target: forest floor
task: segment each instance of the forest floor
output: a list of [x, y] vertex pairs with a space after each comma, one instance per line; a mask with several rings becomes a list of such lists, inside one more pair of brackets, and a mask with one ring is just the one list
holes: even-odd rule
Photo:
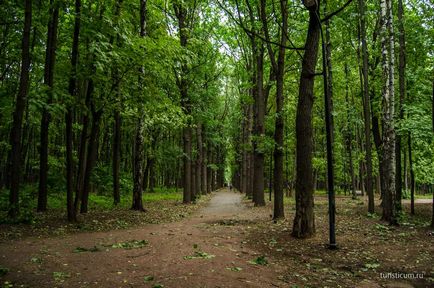
[[[203, 201], [196, 210], [169, 223], [141, 224], [137, 227], [111, 231], [68, 233], [56, 236], [43, 235], [2, 238], [0, 244], [0, 284], [4, 287], [193, 287], [412, 287], [433, 287], [434, 283], [434, 232], [427, 227], [430, 218], [431, 204], [416, 204], [416, 217], [403, 217], [400, 227], [391, 227], [380, 221], [378, 215], [366, 215], [365, 201], [342, 197], [337, 199], [337, 238], [339, 250], [326, 249], [328, 235], [326, 198], [317, 196], [315, 205], [317, 235], [311, 239], [299, 240], [290, 236], [294, 207], [293, 202], [286, 204], [286, 220], [271, 221], [271, 201], [264, 207], [255, 207], [239, 193], [223, 189]], [[384, 279], [380, 273], [411, 273], [423, 275], [423, 279]]]

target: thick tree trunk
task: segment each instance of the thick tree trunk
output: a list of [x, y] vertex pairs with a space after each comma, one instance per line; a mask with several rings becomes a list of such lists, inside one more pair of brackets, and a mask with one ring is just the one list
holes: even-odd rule
[[[183, 179], [183, 203], [190, 203], [192, 199], [192, 132], [191, 123], [187, 123], [187, 126], [183, 130], [184, 172]], [[179, 35], [181, 47], [186, 48], [188, 40], [187, 12], [187, 9], [183, 6], [186, 3], [174, 3], [174, 9], [178, 22]], [[181, 63], [181, 74], [178, 81], [178, 86], [181, 96], [181, 105], [186, 115], [191, 115], [191, 105], [188, 93], [187, 81], [186, 76], [188, 72], [187, 63]]]
[[382, 67], [383, 71], [382, 78], [383, 83], [382, 98], [383, 107], [382, 120], [383, 127], [382, 146], [384, 179], [383, 188], [384, 186], [383, 199], [383, 212], [382, 219], [392, 224], [396, 224], [395, 205], [395, 177], [396, 173], [395, 166], [395, 141], [394, 118], [394, 51], [392, 13], [391, 0], [381, 0], [381, 17], [382, 21], [381, 30], [382, 62]]
[[15, 104], [15, 109], [13, 115], [13, 122], [10, 134], [10, 143], [11, 147], [10, 156], [10, 183], [9, 206], [8, 216], [14, 219], [19, 215], [19, 189], [22, 171], [21, 170], [21, 149], [22, 147], [21, 140], [23, 116], [28, 95], [30, 81], [29, 77], [30, 63], [30, 34], [32, 19], [32, 0], [25, 0], [24, 23], [23, 33], [21, 47], [22, 52], [21, 57], [21, 71], [18, 91]]
[[298, 238], [304, 238], [309, 237], [315, 234], [314, 208], [313, 171], [312, 167], [313, 137], [312, 116], [315, 69], [318, 56], [318, 46], [320, 34], [319, 12], [316, 3], [312, 7], [308, 7], [309, 11], [309, 23], [302, 66], [299, 90], [299, 94], [296, 119], [296, 147], [297, 151], [296, 160], [296, 212], [294, 220], [292, 235]]
[[[53, 90], [54, 69], [56, 56], [57, 40], [57, 33], [59, 14], [59, 8], [57, 4], [54, 4], [54, 0], [50, 0], [50, 6], [49, 11], [50, 19], [48, 23], [47, 38], [44, 73], [44, 84], [48, 86], [47, 99], [47, 106], [52, 103], [53, 93], [52, 88]], [[45, 107], [42, 112], [40, 135], [40, 152], [39, 175], [39, 184], [38, 197], [37, 212], [47, 211], [47, 188], [48, 164], [48, 149], [50, 114], [47, 108]]]
[[[143, 204], [142, 196], [143, 192], [143, 173], [144, 151], [144, 130], [143, 109], [143, 105], [144, 104], [140, 103], [139, 108], [138, 122], [137, 124], [135, 140], [134, 159], [134, 171], [133, 178], [134, 184], [133, 191], [132, 210], [145, 211]], [[147, 0], [140, 0], [140, 37], [146, 37], [147, 15]], [[138, 84], [140, 88], [143, 88], [143, 78], [144, 68], [140, 67], [140, 71], [139, 75]], [[139, 89], [140, 94], [144, 89]]]

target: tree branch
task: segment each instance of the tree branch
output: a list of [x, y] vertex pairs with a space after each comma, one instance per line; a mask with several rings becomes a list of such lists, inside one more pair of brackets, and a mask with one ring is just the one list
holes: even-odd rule
[[321, 22], [324, 22], [328, 20], [339, 13], [347, 7], [352, 1], [353, 0], [348, 0], [342, 7], [337, 10], [326, 16], [322, 19], [321, 18]]

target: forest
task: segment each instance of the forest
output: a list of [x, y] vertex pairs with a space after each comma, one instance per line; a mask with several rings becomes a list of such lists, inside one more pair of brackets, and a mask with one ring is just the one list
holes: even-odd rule
[[[434, 213], [434, 3], [429, 0], [151, 0], [27, 0], [19, 1], [1, 0], [0, 11], [0, 286], [13, 287], [331, 287], [429, 287], [434, 283], [433, 259]], [[92, 265], [100, 266], [96, 274], [86, 270]], [[109, 253], [117, 263], [112, 264], [105, 253]]]

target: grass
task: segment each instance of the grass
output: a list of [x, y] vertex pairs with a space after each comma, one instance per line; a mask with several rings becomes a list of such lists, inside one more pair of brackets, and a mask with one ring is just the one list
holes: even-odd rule
[[[102, 211], [109, 211], [115, 209], [129, 209], [131, 205], [132, 193], [128, 193], [125, 190], [121, 195], [121, 201], [116, 207], [113, 202], [113, 197], [109, 194], [112, 191], [107, 191], [104, 195], [92, 193], [89, 196], [89, 201], [88, 206], [89, 210]], [[37, 205], [37, 185], [24, 185], [20, 191], [20, 204], [21, 218], [18, 222], [30, 223], [33, 218], [33, 214]], [[153, 193], [145, 192], [142, 198], [144, 203], [164, 201], [182, 201], [182, 189], [175, 190], [174, 188], [155, 188]], [[56, 192], [51, 192], [48, 196], [47, 205], [49, 210], [64, 211], [66, 210], [66, 193]], [[9, 197], [9, 192], [3, 189], [0, 193], [0, 213], [1, 217], [0, 223], [8, 222], [6, 215], [8, 209]]]

